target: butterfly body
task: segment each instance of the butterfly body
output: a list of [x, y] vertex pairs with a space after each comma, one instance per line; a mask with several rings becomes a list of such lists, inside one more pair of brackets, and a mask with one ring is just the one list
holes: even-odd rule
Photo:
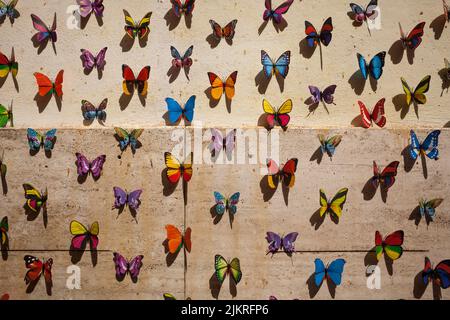
[[422, 42], [422, 38], [424, 34], [424, 28], [426, 23], [424, 22], [420, 22], [407, 36], [404, 32], [400, 23], [399, 24], [400, 31], [401, 37], [400, 39], [404, 48], [407, 49], [413, 50], [417, 48]]
[[219, 255], [215, 255], [215, 274], [219, 282], [222, 284], [227, 274], [229, 273], [235, 284], [239, 283], [242, 277], [242, 272], [240, 268], [240, 262], [238, 258], [233, 258], [230, 262], [226, 260], [223, 256]]
[[116, 275], [117, 279], [123, 279], [128, 273], [132, 280], [136, 281], [143, 265], [142, 261], [144, 257], [143, 255], [139, 255], [129, 261], [119, 253], [115, 252], [113, 254], [113, 260], [115, 265]]
[[362, 55], [358, 53], [357, 56], [359, 67], [362, 75], [365, 80], [367, 80], [369, 76], [370, 75], [373, 79], [378, 80], [380, 79], [383, 73], [383, 68], [385, 64], [385, 59], [386, 53], [387, 52], [383, 51], [374, 56], [374, 57], [370, 62], [368, 65], [365, 59]]
[[358, 102], [360, 109], [362, 124], [364, 128], [368, 128], [372, 127], [373, 123], [374, 123], [381, 128], [385, 126], [386, 122], [385, 111], [384, 106], [385, 102], [385, 98], [384, 98], [380, 100], [379, 100], [372, 111], [373, 112], [369, 112], [369, 111], [363, 102], [359, 101]]
[[191, 232], [192, 232], [191, 228], [186, 228], [184, 236], [179, 229], [172, 225], [166, 225], [167, 239], [169, 243], [167, 243], [170, 254], [177, 254], [181, 249], [184, 246], [188, 252], [191, 252], [192, 245], [191, 238]]
[[10, 72], [15, 79], [16, 77], [19, 69], [19, 65], [15, 58], [14, 47], [12, 49], [11, 58], [7, 59], [9, 58], [1, 52], [0, 53], [0, 78], [6, 78]]
[[410, 132], [410, 144], [409, 153], [412, 159], [415, 160], [421, 155], [425, 155], [431, 159], [437, 160], [439, 156], [439, 151], [438, 147], [439, 141], [438, 139], [441, 132], [440, 130], [436, 130], [430, 133], [425, 140], [421, 144], [417, 136], [412, 129]]
[[276, 189], [281, 180], [284, 184], [284, 185], [290, 188], [294, 186], [295, 182], [295, 173], [297, 169], [298, 160], [297, 158], [293, 158], [289, 160], [283, 166], [283, 164], [279, 167], [274, 160], [270, 159], [267, 161], [268, 173], [268, 184], [271, 189]]
[[80, 153], [76, 153], [77, 160], [76, 161], [77, 168], [77, 172], [79, 176], [83, 176], [88, 175], [90, 172], [94, 178], [94, 179], [98, 179], [100, 176], [102, 171], [103, 165], [106, 160], [106, 155], [101, 155], [92, 161], [89, 161], [85, 156]]
[[333, 261], [326, 267], [321, 259], [317, 258], [315, 261], [315, 269], [314, 278], [315, 284], [318, 288], [322, 284], [325, 279], [330, 280], [337, 286], [341, 284], [342, 278], [342, 274], [344, 270], [344, 266], [346, 262], [344, 259], [337, 259]]
[[53, 260], [54, 259], [50, 258], [44, 262], [35, 257], [30, 255], [24, 256], [25, 265], [28, 270], [25, 276], [25, 280], [26, 284], [36, 282], [43, 273], [45, 281], [48, 285], [52, 283], [52, 271]]
[[289, 51], [284, 52], [275, 62], [271, 59], [269, 55], [263, 50], [261, 50], [261, 62], [263, 66], [263, 70], [266, 78], [270, 78], [273, 74], [282, 76], [285, 79], [289, 72], [290, 56], [291, 52]]
[[138, 24], [130, 15], [126, 10], [123, 10], [125, 17], [125, 21], [126, 25], [123, 29], [127, 32], [126, 33], [131, 39], [135, 39], [137, 36], [139, 39], [143, 39], [149, 34], [150, 30], [149, 28], [150, 20], [152, 13], [153, 12], [148, 12], [140, 21]]
[[11, 107], [7, 109], [6, 107], [0, 104], [0, 128], [2, 128], [6, 126], [8, 122], [9, 120], [12, 128], [13, 126], [13, 115], [12, 104]]
[[6, 216], [4, 217], [3, 217], [0, 223], [0, 231], [1, 237], [0, 242], [2, 249], [4, 245], [7, 244], [8, 238], [9, 225], [7, 216]]
[[427, 217], [433, 221], [434, 221], [436, 212], [436, 208], [442, 203], [444, 199], [440, 198], [436, 198], [428, 201], [426, 200], [421, 200], [419, 203], [419, 210], [421, 217]]
[[178, 102], [171, 98], [166, 98], [167, 107], [169, 116], [169, 120], [171, 124], [176, 124], [182, 117], [188, 122], [192, 122], [194, 115], [195, 104], [196, 96], [192, 95], [188, 100], [183, 108]]
[[97, 118], [100, 123], [104, 121], [106, 118], [106, 112], [105, 110], [107, 106], [108, 100], [106, 97], [100, 104], [97, 108], [93, 104], [86, 100], [82, 100], [81, 102], [82, 106], [81, 108], [82, 110], [83, 118], [88, 121], [92, 121], [96, 119]]
[[140, 196], [142, 194], [142, 190], [140, 189], [135, 190], [129, 193], [121, 188], [116, 186], [114, 188], [113, 186], [114, 195], [115, 199], [114, 208], [118, 209], [122, 209], [123, 208], [127, 205], [132, 210], [138, 210], [139, 207], [141, 203]]
[[327, 138], [323, 135], [319, 133], [318, 137], [321, 144], [321, 151], [323, 154], [327, 154], [331, 157], [334, 155], [336, 148], [340, 143], [342, 140], [342, 136], [340, 135], [333, 136], [329, 138]]
[[27, 200], [26, 204], [26, 208], [36, 213], [40, 211], [41, 208], [45, 208], [43, 209], [46, 210], [46, 208], [48, 197], [48, 193], [47, 188], [44, 192], [40, 192], [30, 184], [23, 184], [23, 186], [25, 193], [25, 197]]
[[367, 6], [365, 10], [359, 5], [354, 3], [350, 3], [350, 5], [351, 9], [354, 14], [354, 18], [357, 22], [361, 23], [369, 19], [373, 19], [376, 15], [377, 14], [376, 10], [375, 10], [378, 5], [378, 0], [371, 0]]
[[40, 43], [44, 43], [44, 42], [49, 40], [53, 43], [57, 42], [57, 38], [56, 27], [57, 27], [56, 12], [54, 15], [53, 23], [51, 27], [49, 27], [37, 16], [33, 14], [31, 14], [31, 18], [33, 23], [33, 26], [38, 32], [35, 36], [38, 42]]
[[403, 250], [402, 246], [404, 239], [404, 233], [402, 230], [398, 230], [387, 236], [383, 239], [379, 231], [376, 231], [375, 235], [376, 257], [378, 261], [379, 261], [384, 252], [391, 260], [396, 260], [402, 256]]
[[283, 14], [287, 13], [294, 0], [287, 0], [285, 1], [276, 8], [272, 10], [272, 1], [270, 0], [265, 0], [265, 10], [263, 14], [263, 19], [266, 21], [272, 19], [274, 23], [279, 24], [282, 22], [283, 18]]
[[[166, 174], [168, 179], [172, 184], [176, 184], [180, 180], [181, 176], [185, 182], [189, 182], [193, 174], [192, 163], [182, 163], [177, 159], [169, 152], [165, 152], [164, 156], [167, 169], [167, 173]], [[191, 158], [192, 160], [192, 153]]]
[[84, 18], [88, 17], [93, 11], [97, 18], [98, 17], [103, 17], [103, 13], [104, 9], [103, 0], [77, 0], [77, 2], [80, 7], [80, 15]]
[[208, 71], [208, 76], [211, 86], [211, 97], [215, 100], [219, 100], [224, 92], [227, 99], [230, 100], [234, 97], [235, 93], [235, 85], [237, 78], [238, 71], [235, 71], [224, 81], [218, 76], [214, 73]]
[[320, 209], [319, 213], [322, 218], [326, 213], [328, 213], [338, 219], [342, 216], [342, 210], [347, 198], [348, 188], [341, 188], [333, 198], [329, 202], [323, 189], [320, 189]]
[[45, 151], [49, 152], [53, 149], [56, 137], [56, 133], [57, 129], [52, 129], [48, 131], [43, 135], [42, 135], [33, 129], [29, 128], [27, 130], [27, 137], [29, 145], [30, 150], [33, 151], [39, 151], [42, 147]]
[[77, 221], [73, 220], [70, 224], [70, 233], [74, 236], [71, 242], [72, 249], [79, 250], [83, 250], [89, 241], [91, 251], [92, 250], [96, 250], [99, 242], [98, 236], [99, 232], [99, 225], [97, 221], [96, 221], [88, 228], [84, 226], [84, 225]]
[[422, 274], [422, 279], [424, 284], [427, 285], [431, 280], [435, 284], [443, 289], [447, 289], [450, 285], [450, 259], [444, 260], [437, 264], [434, 269], [429, 258], [425, 256], [425, 265]]
[[298, 233], [296, 232], [289, 233], [285, 236], [281, 236], [273, 232], [267, 232], [266, 235], [266, 239], [269, 243], [268, 252], [273, 254], [281, 250], [288, 254], [293, 254], [291, 253], [295, 252], [295, 247], [294, 243], [298, 237]]
[[410, 106], [412, 102], [414, 105], [425, 104], [427, 100], [427, 99], [425, 95], [428, 91], [430, 86], [431, 76], [429, 75], [424, 78], [421, 81], [418, 85], [414, 90], [411, 88], [403, 77], [401, 79], [404, 92], [405, 92], [406, 100], [407, 105]]
[[382, 189], [387, 190], [391, 187], [392, 187], [395, 182], [395, 178], [397, 174], [397, 169], [399, 165], [399, 161], [395, 161], [391, 163], [381, 172], [378, 166], [374, 160], [373, 165], [373, 170], [374, 174], [371, 180], [372, 184], [374, 188], [378, 188], [379, 185], [381, 185]]
[[195, 0], [185, 0], [183, 4], [182, 1], [184, 0], [171, 0], [172, 5], [172, 9], [176, 17], [180, 18], [182, 14], [187, 15], [192, 15], [195, 5]]
[[141, 135], [143, 131], [143, 129], [133, 129], [130, 133], [124, 129], [118, 127], [114, 127], [115, 131], [120, 140], [119, 141], [119, 146], [122, 152], [123, 151], [124, 151], [129, 145], [132, 150], [133, 154], [136, 150], [140, 145], [140, 143], [138, 139]]
[[332, 36], [333, 26], [331, 17], [329, 17], [324, 23], [319, 34], [316, 29], [309, 21], [305, 21], [305, 34], [307, 35], [306, 39], [308, 46], [312, 48], [318, 45], [322, 44], [328, 46], [332, 40]]
[[214, 194], [215, 201], [216, 203], [215, 210], [218, 215], [224, 214], [226, 210], [227, 211], [232, 214], [236, 214], [237, 210], [237, 206], [236, 206], [239, 202], [240, 193], [238, 192], [235, 193], [229, 197], [225, 197], [220, 193], [216, 191]]
[[214, 37], [219, 41], [223, 38], [224, 38], [229, 41], [230, 41], [234, 38], [235, 32], [235, 28], [238, 21], [237, 19], [233, 20], [226, 25], [226, 26], [222, 28], [218, 23], [211, 19], [210, 21], [209, 21], [212, 28]]

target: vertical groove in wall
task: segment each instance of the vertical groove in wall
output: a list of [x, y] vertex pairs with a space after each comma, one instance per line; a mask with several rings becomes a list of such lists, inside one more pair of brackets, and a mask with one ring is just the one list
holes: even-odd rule
[[[185, 193], [183, 196], [183, 216], [184, 214], [183, 221], [183, 233], [184, 235], [186, 231], [187, 215], [187, 184], [184, 180], [184, 177], [181, 177], [182, 181], [183, 193]], [[187, 278], [186, 280], [187, 272], [187, 252], [185, 247], [183, 244], [184, 252], [184, 273], [183, 282], [184, 286], [183, 293], [183, 299], [186, 300], [186, 288]], [[182, 162], [186, 160], [187, 153], [186, 152], [187, 144], [186, 139], [187, 135], [186, 130], [186, 126], [184, 129], [184, 135], [183, 158]]]

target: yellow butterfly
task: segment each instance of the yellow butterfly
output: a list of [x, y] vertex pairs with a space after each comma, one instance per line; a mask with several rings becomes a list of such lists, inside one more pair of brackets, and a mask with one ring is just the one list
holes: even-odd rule
[[403, 87], [403, 89], [406, 95], [406, 102], [409, 107], [413, 101], [414, 105], [421, 104], [425, 104], [427, 100], [425, 93], [428, 92], [430, 85], [431, 76], [429, 75], [424, 78], [421, 81], [414, 91], [412, 90], [406, 82], [404, 78], [402, 77], [401, 79]]
[[341, 216], [342, 212], [342, 208], [346, 200], [348, 189], [349, 188], [341, 188], [333, 198], [331, 201], [328, 201], [324, 191], [320, 188], [320, 206], [321, 204], [320, 212], [320, 216], [323, 217], [327, 212], [336, 217], [339, 219]]
[[235, 93], [235, 84], [237, 79], [237, 75], [238, 71], [234, 71], [224, 82], [219, 76], [211, 72], [208, 72], [208, 75], [211, 86], [211, 95], [214, 100], [219, 100], [225, 91], [226, 99], [230, 100], [234, 97]]

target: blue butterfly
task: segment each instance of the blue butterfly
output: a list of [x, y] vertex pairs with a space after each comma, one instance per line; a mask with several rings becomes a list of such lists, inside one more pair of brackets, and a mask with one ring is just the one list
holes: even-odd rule
[[340, 143], [342, 139], [342, 136], [340, 135], [333, 136], [329, 138], [325, 138], [325, 136], [319, 133], [318, 137], [321, 144], [321, 151], [323, 154], [327, 154], [331, 157], [334, 155], [336, 148]]
[[417, 136], [413, 130], [411, 130], [410, 133], [411, 142], [409, 152], [412, 159], [416, 160], [420, 154], [426, 155], [428, 158], [437, 160], [439, 155], [438, 144], [438, 138], [441, 132], [440, 130], [436, 130], [430, 133], [421, 145], [420, 141]]
[[194, 115], [195, 102], [196, 96], [194, 95], [188, 99], [183, 109], [181, 106], [178, 102], [171, 98], [166, 98], [166, 100], [169, 116], [169, 120], [171, 124], [175, 124], [176, 123], [183, 117], [186, 121], [191, 122], [192, 122]]
[[321, 259], [317, 258], [315, 261], [315, 283], [318, 288], [321, 285], [324, 279], [329, 279], [337, 286], [341, 284], [342, 275], [346, 261], [343, 259], [337, 259], [332, 262], [326, 267]]
[[269, 78], [274, 74], [279, 74], [285, 79], [289, 71], [290, 57], [290, 51], [285, 52], [278, 58], [275, 63], [264, 50], [261, 50], [261, 64], [262, 62], [264, 72], [266, 77]]
[[33, 129], [29, 128], [27, 130], [27, 136], [30, 150], [33, 151], [39, 151], [41, 147], [43, 147], [45, 151], [51, 151], [54, 147], [55, 140], [56, 136], [56, 129], [53, 129], [48, 131], [43, 135], [42, 135]]
[[385, 64], [385, 60], [386, 52], [384, 51], [379, 53], [371, 60], [369, 64], [368, 65], [365, 59], [362, 55], [358, 53], [357, 56], [360, 70], [365, 80], [366, 78], [366, 81], [369, 75], [369, 74], [376, 80], [380, 79], [381, 76], [383, 72], [383, 68]]

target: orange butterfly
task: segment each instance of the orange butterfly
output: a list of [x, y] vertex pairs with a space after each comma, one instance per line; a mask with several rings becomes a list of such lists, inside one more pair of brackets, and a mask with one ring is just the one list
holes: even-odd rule
[[168, 246], [170, 254], [175, 254], [179, 252], [183, 245], [184, 245], [187, 251], [190, 252], [192, 244], [191, 239], [191, 228], [187, 228], [185, 231], [184, 237], [182, 234], [179, 229], [172, 225], [167, 225], [165, 226], [167, 233]]
[[41, 96], [45, 96], [50, 93], [51, 94], [55, 93], [58, 97], [62, 97], [63, 93], [62, 88], [63, 80], [63, 76], [64, 70], [60, 70], [58, 74], [57, 75], [55, 82], [53, 82], [45, 75], [41, 73], [36, 72], [34, 75], [36, 79], [38, 85], [39, 91], [39, 95]]
[[208, 75], [211, 86], [211, 94], [212, 98], [219, 101], [224, 91], [226, 96], [230, 101], [234, 97], [235, 93], [235, 85], [237, 77], [238, 71], [235, 71], [227, 78], [225, 82], [215, 74], [211, 72], [208, 72]]

